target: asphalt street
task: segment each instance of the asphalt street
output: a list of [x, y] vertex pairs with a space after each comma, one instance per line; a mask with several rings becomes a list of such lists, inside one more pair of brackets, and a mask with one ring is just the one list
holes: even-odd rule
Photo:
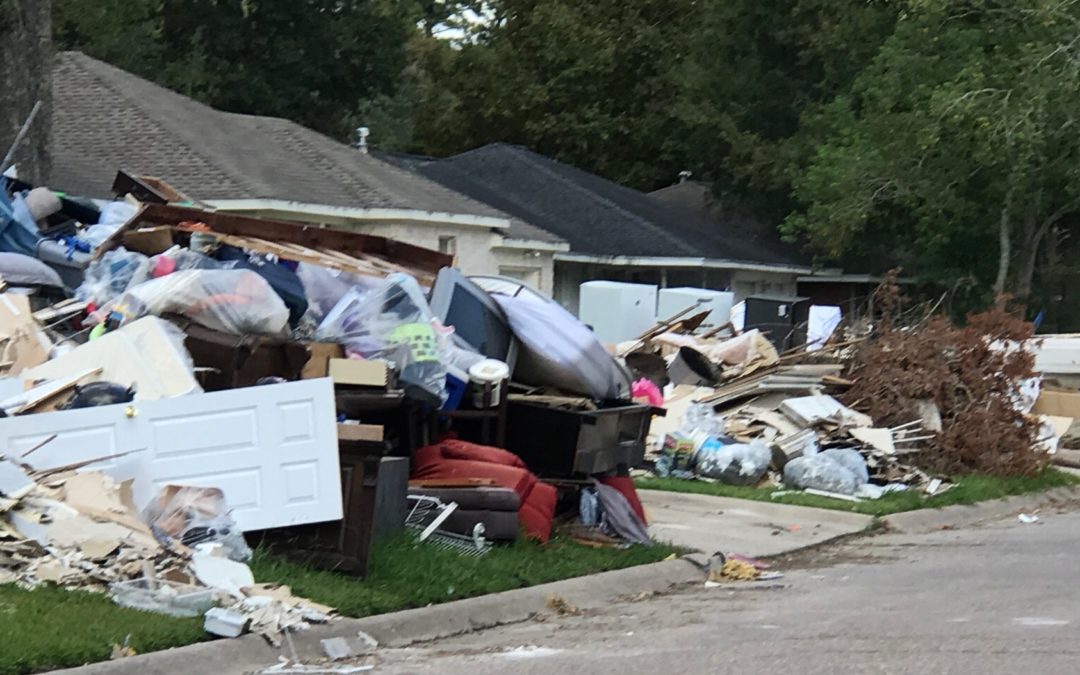
[[1076, 641], [1080, 618], [1076, 580], [1080, 557], [1080, 513], [1042, 512], [1038, 524], [1021, 524], [1015, 518], [979, 528], [918, 535], [878, 535], [779, 561], [785, 576], [779, 581], [733, 584], [711, 589], [696, 584], [667, 594], [626, 600], [583, 615], [550, 616], [401, 650], [380, 650], [373, 663], [377, 674], [450, 675], [596, 673], [730, 673], [1071, 673], [1080, 673], [1080, 647]]

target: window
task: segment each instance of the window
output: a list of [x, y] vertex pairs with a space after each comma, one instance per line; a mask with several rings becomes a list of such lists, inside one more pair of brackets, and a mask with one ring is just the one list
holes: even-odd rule
[[456, 237], [451, 235], [440, 235], [438, 238], [438, 245], [440, 253], [451, 255], [456, 255]]

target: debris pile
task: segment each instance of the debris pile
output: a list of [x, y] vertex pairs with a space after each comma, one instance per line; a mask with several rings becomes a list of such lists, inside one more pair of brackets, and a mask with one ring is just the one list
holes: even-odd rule
[[890, 426], [924, 418], [928, 434], [919, 453], [920, 467], [948, 474], [981, 473], [996, 475], [1029, 475], [1041, 471], [1049, 458], [1046, 454], [1032, 452], [1040, 436], [1040, 420], [1028, 414], [1035, 400], [1023, 401], [1023, 386], [1036, 378], [1034, 352], [1024, 347], [1034, 338], [1034, 326], [1007, 312], [1003, 303], [985, 312], [969, 316], [963, 327], [957, 327], [945, 317], [936, 316], [915, 327], [894, 326], [889, 311], [895, 304], [896, 287], [887, 283], [879, 289], [878, 298], [885, 312], [878, 324], [875, 339], [857, 346], [851, 364], [852, 387], [844, 394], [844, 400], [865, 410], [877, 421]]
[[782, 486], [850, 500], [875, 499], [893, 490], [918, 489], [934, 494], [950, 487], [939, 479], [976, 472], [997, 475], [1028, 475], [1039, 472], [1050, 458], [1042, 449], [1044, 420], [1029, 413], [1039, 393], [1031, 348], [1033, 327], [999, 307], [969, 317], [962, 328], [931, 312], [914, 323], [898, 324], [899, 291], [892, 276], [876, 290], [875, 303], [881, 314], [873, 328], [847, 340], [839, 334], [809, 351], [801, 347], [779, 354], [755, 329], [728, 339], [657, 331], [637, 343], [629, 344], [628, 364], [645, 364], [656, 358], [670, 367], [666, 373], [655, 365], [637, 372], [663, 389], [668, 417], [652, 424], [651, 448], [654, 474], [743, 485]]
[[[168, 485], [154, 505], [167, 505], [168, 509], [153, 508], [153, 526], [141, 518], [133, 502], [131, 481], [118, 483], [103, 472], [32, 471], [9, 460], [0, 460], [0, 511], [0, 583], [15, 583], [29, 589], [47, 582], [62, 587], [110, 594], [119, 605], [181, 617], [207, 614], [208, 628], [221, 626], [221, 614], [236, 627], [236, 636], [249, 630], [263, 635], [271, 644], [279, 644], [281, 631], [305, 629], [312, 623], [325, 623], [335, 610], [293, 595], [287, 586], [256, 584], [247, 565], [225, 557], [226, 551], [238, 557], [250, 557], [250, 550], [239, 548], [226, 534], [235, 527], [214, 491]], [[167, 535], [161, 526], [171, 519], [176, 527], [188, 527], [193, 509], [214, 518], [219, 530], [225, 530], [224, 544], [203, 532], [202, 541], [189, 548], [181, 538]]]

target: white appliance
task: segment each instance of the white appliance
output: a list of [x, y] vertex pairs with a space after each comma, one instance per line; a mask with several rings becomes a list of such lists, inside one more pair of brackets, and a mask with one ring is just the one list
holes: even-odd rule
[[657, 316], [659, 320], [666, 320], [690, 307], [699, 307], [689, 313], [684, 318], [698, 314], [703, 311], [710, 311], [702, 325], [717, 327], [729, 323], [734, 297], [732, 292], [686, 287], [680, 288], [667, 288], [659, 291], [659, 295]]
[[612, 344], [635, 339], [655, 325], [658, 287], [652, 285], [605, 281], [590, 281], [580, 285], [579, 319], [591, 327], [602, 342]]

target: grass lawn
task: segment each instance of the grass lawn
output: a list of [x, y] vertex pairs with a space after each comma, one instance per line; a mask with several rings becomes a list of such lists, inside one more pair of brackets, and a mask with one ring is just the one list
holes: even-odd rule
[[[259, 550], [251, 566], [258, 581], [289, 584], [295, 593], [335, 607], [344, 615], [358, 617], [433, 604], [663, 560], [676, 550], [667, 546], [635, 547], [625, 550], [591, 548], [556, 538], [545, 547], [528, 541], [495, 548], [484, 558], [469, 558], [403, 537], [377, 545], [373, 553], [372, 572], [366, 580], [314, 570]], [[202, 629], [202, 619], [179, 619], [122, 608], [103, 595], [45, 587], [31, 592], [0, 584], [0, 675], [13, 675], [106, 660], [113, 645], [131, 635], [131, 645], [140, 653], [191, 644], [207, 639]]]
[[672, 478], [642, 478], [634, 480], [637, 488], [713, 495], [848, 511], [877, 516], [884, 516], [900, 512], [962, 504], [968, 504], [1015, 495], [1080, 484], [1080, 478], [1048, 467], [1041, 475], [1029, 477], [996, 478], [987, 476], [970, 476], [959, 478], [951, 489], [936, 496], [928, 497], [921, 493], [912, 491], [886, 494], [880, 499], [854, 502], [792, 492], [772, 499], [771, 494], [785, 488], [762, 488], [731, 486], [718, 483]]

